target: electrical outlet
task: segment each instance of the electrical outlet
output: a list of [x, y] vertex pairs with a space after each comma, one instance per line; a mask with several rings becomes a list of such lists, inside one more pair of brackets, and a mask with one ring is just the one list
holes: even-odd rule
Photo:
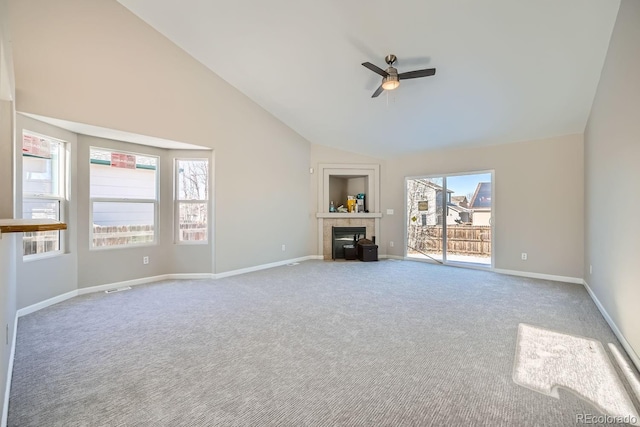
[[286, 245], [284, 244], [283, 243], [281, 247], [282, 251], [286, 251]]
[[521, 259], [526, 261], [528, 258], [528, 257], [527, 253], [524, 253], [524, 251], [521, 255]]
[[590, 265], [589, 268], [589, 274], [592, 274], [592, 265]]
[[149, 258], [148, 256], [144, 256], [143, 259], [143, 264], [145, 265], [149, 264]]
[[394, 209], [387, 209], [386, 211], [387, 215], [393, 215], [394, 213]]
[[392, 241], [389, 242], [390, 247], [394, 247], [394, 242]]

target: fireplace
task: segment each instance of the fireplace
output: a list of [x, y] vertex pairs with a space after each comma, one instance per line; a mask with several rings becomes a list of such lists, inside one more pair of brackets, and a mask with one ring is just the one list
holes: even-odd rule
[[338, 227], [334, 226], [332, 229], [332, 259], [345, 259], [343, 245], [355, 244], [359, 239], [366, 238], [366, 227]]

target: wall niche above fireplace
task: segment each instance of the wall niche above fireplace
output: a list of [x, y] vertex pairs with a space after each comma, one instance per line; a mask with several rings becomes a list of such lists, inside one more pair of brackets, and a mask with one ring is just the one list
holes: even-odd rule
[[375, 164], [319, 164], [319, 170], [318, 213], [329, 213], [330, 202], [333, 201], [336, 207], [342, 204], [346, 204], [347, 195], [355, 196], [359, 193], [365, 193], [365, 208], [371, 213], [380, 213], [379, 200], [379, 165]]

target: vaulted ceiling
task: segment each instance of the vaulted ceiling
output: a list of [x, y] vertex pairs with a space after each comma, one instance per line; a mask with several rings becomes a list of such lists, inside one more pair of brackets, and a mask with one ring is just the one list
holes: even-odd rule
[[[380, 157], [386, 157], [444, 147], [475, 146], [522, 141], [583, 132], [590, 111], [619, 6], [616, 0], [404, 0], [393, 2], [377, 0], [275, 0], [266, 2], [257, 0], [118, 0], [121, 4], [311, 142]], [[377, 98], [370, 98], [382, 78], [360, 64], [367, 61], [385, 69], [384, 56], [395, 53], [399, 72], [436, 67], [436, 76], [402, 81], [399, 89], [384, 92]]]

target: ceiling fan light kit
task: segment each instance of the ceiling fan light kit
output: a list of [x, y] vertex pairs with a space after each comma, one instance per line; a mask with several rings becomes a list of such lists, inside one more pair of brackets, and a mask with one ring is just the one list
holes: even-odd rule
[[395, 76], [390, 74], [389, 76], [383, 78], [382, 87], [385, 90], [393, 90], [399, 87], [400, 83], [398, 79], [397, 73], [396, 72]]
[[362, 65], [374, 72], [382, 76], [382, 82], [378, 89], [373, 93], [372, 98], [380, 95], [385, 90], [393, 90], [399, 87], [400, 83], [400, 80], [423, 77], [435, 75], [436, 69], [434, 68], [411, 71], [399, 74], [393, 65], [397, 59], [396, 55], [390, 54], [385, 57], [385, 61], [388, 65], [388, 69], [384, 70], [369, 62], [362, 63]]

